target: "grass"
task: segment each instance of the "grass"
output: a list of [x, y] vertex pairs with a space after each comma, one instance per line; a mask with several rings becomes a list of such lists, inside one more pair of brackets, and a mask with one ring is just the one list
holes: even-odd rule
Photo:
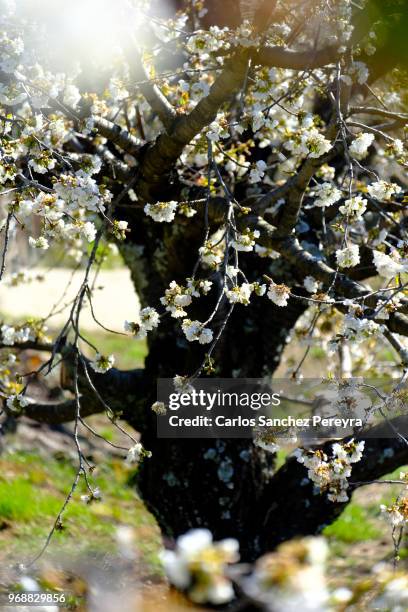
[[[161, 540], [157, 525], [130, 483], [136, 472], [129, 470], [121, 459], [107, 456], [95, 471], [93, 484], [101, 489], [102, 501], [86, 504], [80, 500], [80, 495], [86, 491], [82, 482], [63, 518], [63, 529], [55, 534], [46, 555], [61, 555], [68, 558], [78, 554], [92, 557], [114, 553], [117, 549], [116, 532], [119, 525], [131, 526], [134, 530], [137, 549], [146, 576], [162, 576], [158, 558]], [[0, 458], [0, 565], [12, 562], [27, 562], [40, 551], [69, 489], [75, 473], [75, 463], [61, 455], [46, 459], [37, 452], [16, 451], [3, 454]], [[330, 582], [335, 586], [349, 584], [368, 575], [375, 564], [385, 559], [390, 560], [393, 552], [390, 528], [380, 515], [380, 503], [390, 504], [401, 487], [376, 484], [358, 489], [340, 517], [322, 532], [329, 542], [330, 552], [328, 571]], [[408, 555], [408, 550], [402, 547], [400, 556], [403, 564]], [[284, 462], [286, 453], [284, 448], [278, 456], [278, 464]], [[386, 478], [395, 478], [400, 474], [398, 470]]]
[[[113, 354], [115, 357], [115, 366], [121, 369], [132, 369], [142, 367], [147, 353], [147, 345], [145, 340], [135, 340], [131, 337], [110, 333], [103, 330], [84, 333], [85, 338], [91, 342], [98, 350], [101, 354], [108, 355]], [[84, 352], [91, 356], [93, 352], [83, 343]]]
[[[324, 535], [331, 539], [346, 543], [356, 543], [373, 539], [383, 537], [387, 529], [387, 524], [385, 520], [381, 515], [380, 510], [381, 504], [390, 505], [396, 498], [401, 491], [401, 485], [388, 485], [374, 484], [359, 489], [354, 493], [351, 501], [337, 520], [324, 529]], [[408, 470], [406, 466], [398, 469], [384, 477], [384, 479], [394, 480], [399, 478], [399, 472]]]
[[[159, 531], [152, 516], [148, 512], [133, 488], [128, 485], [131, 474], [120, 459], [108, 458], [95, 472], [94, 485], [101, 489], [103, 499], [86, 505], [79, 496], [86, 491], [82, 482], [63, 518], [63, 529], [55, 533], [49, 549], [51, 553], [77, 554], [104, 553], [116, 550], [116, 531], [119, 524], [133, 527], [141, 561], [150, 573], [160, 574], [157, 553], [161, 543]], [[0, 560], [14, 558], [21, 563], [38, 553], [46, 538], [69, 490], [75, 474], [75, 468], [69, 460], [45, 460], [39, 454], [19, 451], [5, 454], [0, 458]]]
[[[359, 580], [363, 580], [371, 573], [374, 566], [384, 561], [392, 562], [394, 552], [390, 526], [381, 513], [380, 508], [381, 504], [390, 505], [396, 498], [401, 491], [401, 485], [390, 485], [374, 484], [359, 488], [353, 495], [351, 501], [337, 520], [327, 527], [323, 532], [329, 543], [330, 551], [328, 566], [328, 572], [332, 586], [351, 586]], [[400, 550], [401, 568], [405, 567], [408, 551], [403, 544]], [[401, 467], [393, 473], [386, 475], [384, 479], [398, 479], [400, 471], [406, 471], [406, 467]]]
[[367, 508], [357, 503], [352, 502], [344, 511], [340, 517], [332, 524], [325, 528], [324, 535], [335, 540], [347, 543], [361, 542], [380, 537], [382, 534], [380, 530], [375, 524], [369, 514]]
[[47, 517], [57, 513], [59, 508], [59, 499], [52, 495], [49, 495], [42, 491], [35, 492], [32, 484], [23, 478], [19, 477], [10, 482], [0, 482], [0, 519], [2, 519], [3, 525], [8, 521], [22, 521], [30, 521], [39, 516]]

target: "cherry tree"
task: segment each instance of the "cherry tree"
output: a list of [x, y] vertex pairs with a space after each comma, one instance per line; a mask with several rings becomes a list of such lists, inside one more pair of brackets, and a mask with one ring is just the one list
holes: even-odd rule
[[[408, 461], [408, 444], [403, 434], [404, 416], [379, 425], [375, 436], [335, 441], [291, 456], [277, 471], [275, 446], [246, 440], [177, 440], [156, 438], [156, 418], [166, 408], [156, 401], [156, 379], [173, 378], [177, 390], [184, 390], [197, 376], [272, 378], [289, 343], [304, 347], [304, 354], [287, 374], [297, 381], [313, 344], [323, 347], [329, 357], [328, 369], [341, 386], [343, 377], [384, 375], [395, 381], [393, 391], [379, 400], [389, 408], [400, 398], [408, 370], [406, 275], [408, 266], [405, 202], [407, 168], [404, 53], [400, 35], [407, 23], [399, 2], [308, 0], [225, 1], [195, 0], [162, 3], [134, 0], [111, 3], [82, 2], [61, 50], [55, 30], [56, 2], [44, 13], [1, 0], [0, 90], [2, 243], [0, 273], [3, 285], [30, 282], [30, 270], [7, 271], [8, 257], [16, 239], [41, 256], [62, 253], [66, 262], [82, 269], [83, 279], [78, 295], [66, 306], [66, 324], [49, 338], [46, 318], [1, 323], [1, 388], [4, 414], [54, 424], [74, 421], [79, 471], [53, 528], [61, 524], [63, 512], [82, 478], [87, 483], [90, 500], [99, 494], [77, 436], [90, 414], [103, 413], [119, 429], [123, 419], [142, 437], [129, 436], [128, 461], [139, 463], [138, 488], [165, 533], [176, 537], [190, 528], [207, 527], [217, 539], [231, 537], [239, 539], [241, 558], [251, 561], [292, 537], [318, 533], [342, 511], [354, 487], [375, 480]], [[147, 338], [148, 350], [144, 368], [125, 372], [115, 368], [115, 355], [104, 355], [88, 341], [80, 321], [83, 307], [92, 308], [95, 275], [111, 249], [118, 249], [141, 302], [140, 314], [117, 324], [130, 341]], [[59, 367], [64, 398], [59, 402], [33, 400], [29, 390], [34, 379], [47, 376]], [[386, 511], [399, 534], [408, 518], [404, 494]], [[37, 373], [23, 371], [18, 357], [28, 350], [46, 355]], [[383, 345], [391, 346], [395, 359], [384, 369], [375, 359]]]

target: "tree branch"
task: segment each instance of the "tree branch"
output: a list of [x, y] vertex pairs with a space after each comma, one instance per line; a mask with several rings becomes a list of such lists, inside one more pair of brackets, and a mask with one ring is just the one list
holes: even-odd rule
[[118, 125], [104, 118], [97, 116], [92, 116], [95, 127], [100, 134], [108, 139], [112, 143], [117, 145], [125, 151], [133, 155], [137, 154], [140, 150], [141, 146], [138, 140], [126, 130], [123, 129]]
[[28, 341], [23, 343], [15, 343], [12, 345], [5, 344], [2, 342], [0, 342], [0, 349], [21, 350], [30, 350], [28, 349], [44, 352], [48, 352], [52, 353], [54, 346], [53, 344], [43, 343], [35, 341]]
[[[9, 414], [13, 414], [14, 418], [24, 416], [41, 423], [52, 425], [61, 424], [75, 420], [77, 410], [76, 401], [73, 399], [58, 403], [40, 403], [36, 402], [30, 403], [17, 415], [6, 410]], [[88, 397], [87, 401], [81, 404], [81, 417], [84, 418], [91, 415], [103, 412], [104, 408], [100, 403], [91, 402]]]
[[[80, 370], [78, 384], [81, 395], [81, 417], [85, 418], [90, 415], [105, 412], [107, 404], [113, 413], [122, 413], [123, 418], [129, 421], [137, 429], [143, 427], [145, 420], [143, 401], [148, 390], [148, 381], [145, 377], [143, 369], [124, 371], [113, 368], [104, 374], [96, 373], [90, 369], [89, 374], [91, 381], [97, 391], [96, 395], [85, 378], [84, 372]], [[26, 416], [36, 421], [51, 424], [57, 424], [71, 421], [75, 419], [77, 410], [75, 399], [70, 399], [57, 403], [31, 402], [24, 408], [18, 416]], [[74, 385], [72, 365], [69, 361], [69, 367], [63, 367], [61, 375], [62, 380], [61, 385], [65, 390], [74, 391]], [[4, 406], [5, 412], [12, 413]], [[63, 363], [67, 365], [67, 357]]]
[[266, 46], [252, 54], [253, 63], [271, 67], [292, 69], [295, 70], [304, 70], [318, 68], [336, 62], [339, 56], [338, 47], [334, 46], [329, 46], [319, 50], [295, 51], [289, 49], [281, 46]]
[[356, 114], [371, 115], [388, 118], [392, 119], [399, 120], [404, 123], [408, 121], [408, 114], [404, 113], [398, 113], [379, 108], [373, 107], [368, 107], [352, 106], [349, 110], [349, 116]]
[[126, 164], [116, 157], [106, 146], [102, 145], [98, 145], [95, 150], [97, 154], [101, 157], [107, 167], [111, 169], [111, 174], [113, 179], [119, 179], [121, 183], [126, 183], [130, 181], [132, 177], [132, 171], [130, 167]]
[[277, 0], [263, 0], [256, 10], [254, 17], [254, 23], [255, 31], [260, 33], [266, 31], [270, 27], [275, 11], [277, 4]]
[[142, 162], [140, 178], [136, 190], [141, 200], [146, 201], [157, 199], [160, 195], [160, 187], [164, 188], [164, 179], [174, 166], [186, 145], [209, 124], [215, 119], [222, 104], [237, 91], [244, 81], [249, 59], [258, 64], [297, 69], [303, 69], [312, 68], [332, 63], [336, 58], [332, 47], [323, 49], [319, 51], [297, 52], [280, 47], [266, 47], [259, 51], [243, 51], [237, 53], [226, 62], [224, 69], [212, 86], [208, 95], [200, 101], [190, 114], [176, 119], [167, 134], [162, 134], [153, 146], [148, 149]]
[[[259, 201], [252, 207], [255, 213], [262, 214], [269, 207], [280, 199], [287, 197], [287, 201], [281, 212], [280, 217], [277, 223], [277, 234], [281, 237], [288, 235], [296, 225], [303, 201], [306, 190], [317, 169], [323, 164], [334, 158], [338, 150], [334, 147], [328, 153], [318, 158], [309, 158], [305, 160], [297, 173], [285, 182], [285, 184], [273, 190], [261, 197]], [[330, 129], [330, 137], [333, 133]]]
[[[88, 400], [94, 405], [95, 401], [104, 411], [107, 405], [114, 413], [123, 413], [123, 417], [127, 420], [131, 419], [133, 426], [136, 422], [141, 428], [143, 420], [138, 403], [143, 399], [150, 388], [149, 382], [145, 375], [144, 369], [138, 369], [123, 371], [116, 368], [112, 368], [104, 374], [95, 372], [89, 365], [89, 361], [84, 358], [82, 363], [86, 364], [88, 377], [82, 366], [78, 371], [78, 388], [84, 399], [84, 406]], [[74, 378], [75, 372], [69, 353], [65, 353], [61, 373], [61, 387], [74, 393], [75, 387], [75, 382]]]
[[226, 64], [221, 74], [213, 84], [208, 95], [202, 99], [188, 115], [179, 117], [174, 121], [173, 126], [168, 132], [159, 136], [154, 145], [148, 149], [141, 163], [140, 177], [135, 190], [142, 201], [157, 200], [160, 196], [160, 190], [165, 188], [168, 192], [168, 183], [165, 178], [174, 166], [186, 145], [198, 134], [215, 119], [220, 108], [239, 88], [243, 82], [248, 63], [248, 54], [243, 52], [233, 56]]
[[133, 155], [139, 152], [141, 146], [138, 140], [126, 130], [123, 129], [118, 125], [106, 119], [96, 115], [92, 115], [90, 105], [86, 105], [78, 112], [56, 99], [50, 100], [50, 107], [61, 112], [72, 120], [77, 121], [84, 120], [92, 118], [95, 129], [112, 143], [117, 145], [125, 151]]

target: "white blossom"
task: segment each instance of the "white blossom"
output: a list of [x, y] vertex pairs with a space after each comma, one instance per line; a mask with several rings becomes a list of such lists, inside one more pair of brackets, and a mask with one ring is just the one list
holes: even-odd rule
[[368, 186], [367, 189], [368, 192], [373, 198], [384, 201], [389, 201], [393, 195], [400, 193], [402, 190], [400, 186], [394, 183], [389, 183], [380, 179], [379, 181], [373, 183]]
[[268, 289], [267, 295], [270, 300], [279, 307], [286, 307], [290, 296], [290, 289], [286, 285], [282, 284], [277, 284], [272, 281]]
[[400, 498], [394, 503], [388, 506], [384, 505], [381, 505], [381, 511], [388, 520], [393, 527], [397, 527], [405, 525], [408, 523], [408, 499], [405, 495]]
[[379, 578], [382, 584], [379, 595], [372, 603], [372, 608], [375, 610], [386, 610], [392, 612], [404, 612], [404, 610], [408, 609], [408, 579], [406, 573], [397, 573], [396, 571], [392, 571], [384, 579], [380, 574]]
[[171, 281], [169, 288], [165, 292], [165, 296], [160, 298], [161, 303], [166, 306], [166, 310], [170, 312], [172, 317], [177, 318], [183, 317], [187, 315], [187, 312], [183, 309], [192, 303], [191, 289], [180, 286], [174, 281]]
[[63, 103], [72, 108], [76, 108], [80, 99], [81, 99], [81, 95], [77, 87], [72, 84], [68, 84], [65, 88], [64, 92]]
[[143, 447], [141, 443], [137, 443], [129, 449], [126, 460], [129, 463], [138, 463], [142, 457]]
[[106, 356], [96, 353], [94, 361], [90, 361], [90, 365], [95, 372], [100, 373], [105, 373], [110, 370], [113, 366], [115, 360], [113, 355]]
[[363, 84], [367, 82], [369, 75], [369, 70], [367, 66], [364, 62], [358, 61], [354, 61], [348, 71], [348, 75], [343, 76], [342, 78], [348, 85], [352, 84], [353, 80], [359, 84]]
[[188, 376], [186, 376], [176, 375], [173, 379], [173, 383], [175, 391], [180, 394], [190, 394], [194, 391], [194, 387], [193, 386], [189, 381], [190, 380]]
[[365, 443], [364, 441], [356, 442], [352, 438], [349, 442], [343, 443], [336, 443], [332, 445], [332, 456], [330, 457], [320, 449], [316, 450], [309, 450], [297, 449], [294, 454], [298, 462], [303, 464], [308, 470], [308, 476], [321, 492], [326, 492], [329, 501], [340, 503], [348, 501], [347, 489], [349, 485], [347, 479], [350, 477], [352, 469], [351, 465], [361, 460]]
[[37, 249], [42, 250], [47, 250], [49, 247], [49, 243], [47, 239], [43, 236], [40, 236], [40, 237], [36, 239], [30, 236], [28, 240], [30, 246]]
[[151, 217], [154, 221], [159, 222], [164, 222], [168, 223], [174, 220], [178, 204], [176, 201], [171, 201], [167, 202], [159, 202], [155, 204], [145, 204], [144, 211], [146, 215]]
[[303, 284], [305, 288], [309, 293], [314, 294], [317, 292], [319, 284], [317, 280], [312, 276], [306, 276], [303, 282]]
[[89, 222], [84, 223], [83, 227], [82, 228], [82, 232], [88, 242], [93, 242], [95, 239], [97, 231], [95, 226], [94, 223], [89, 221]]
[[145, 307], [140, 311], [138, 321], [134, 322], [125, 321], [124, 326], [125, 331], [132, 333], [136, 339], [142, 339], [146, 337], [148, 332], [153, 330], [158, 327], [160, 321], [160, 317], [158, 313], [154, 308], [150, 307]]
[[408, 268], [407, 264], [403, 264], [394, 258], [377, 250], [373, 251], [373, 256], [374, 264], [379, 275], [383, 277], [388, 280], [392, 279], [399, 274], [406, 271]]
[[343, 192], [330, 183], [326, 182], [319, 185], [314, 189], [314, 195], [318, 197], [314, 201], [314, 205], [320, 207], [325, 207], [330, 206], [337, 202], [342, 196], [342, 193]]
[[99, 500], [98, 501], [102, 499], [102, 495], [100, 490], [99, 487], [92, 489], [88, 494], [84, 494], [80, 496], [81, 501], [87, 504], [91, 504], [90, 503], [95, 500]]
[[213, 285], [212, 281], [204, 279], [187, 279], [187, 289], [189, 293], [190, 293], [192, 297], [200, 297], [200, 295], [207, 295], [210, 291]]
[[248, 230], [242, 234], [236, 233], [235, 238], [231, 240], [231, 244], [237, 251], [248, 252], [252, 251], [255, 244], [255, 240], [260, 237], [260, 232], [257, 230]]
[[250, 575], [245, 577], [241, 583], [244, 592], [251, 601], [257, 602], [257, 607], [270, 612], [325, 612], [333, 608], [329, 605], [330, 597], [326, 584], [324, 569], [329, 550], [325, 539], [321, 537], [311, 537], [285, 542], [277, 547], [275, 551], [266, 554], [258, 559]]
[[28, 162], [35, 172], [39, 174], [45, 174], [56, 166], [56, 162], [54, 158], [48, 155], [45, 155], [37, 157], [38, 158], [32, 157]]
[[252, 284], [252, 289], [253, 291], [256, 295], [261, 297], [265, 295], [267, 289], [266, 284], [260, 284], [259, 282], [255, 282], [253, 283]]
[[343, 325], [343, 336], [348, 339], [348, 340], [357, 344], [373, 336], [377, 336], [382, 331], [383, 327], [374, 321], [375, 320], [364, 318], [357, 318], [351, 312], [344, 316]]
[[353, 267], [360, 263], [360, 258], [359, 249], [358, 245], [353, 244], [344, 248], [336, 250], [336, 257], [337, 263], [340, 268], [348, 268]]
[[352, 220], [357, 220], [361, 218], [367, 208], [367, 200], [360, 196], [356, 196], [346, 200], [343, 206], [340, 206], [339, 210], [343, 215], [348, 216], [352, 218]]
[[178, 588], [187, 591], [190, 599], [196, 603], [202, 604], [209, 603], [215, 605], [223, 605], [234, 599], [234, 590], [231, 582], [226, 576], [225, 571], [227, 564], [237, 561], [239, 546], [237, 541], [233, 539], [226, 539], [219, 542], [213, 542], [211, 532], [205, 529], [194, 529], [177, 539], [175, 551], [166, 550], [162, 552], [161, 559], [166, 573], [170, 582]]
[[152, 404], [151, 409], [155, 414], [160, 415], [158, 416], [165, 415], [167, 412], [166, 406], [163, 402], [157, 401]]
[[231, 304], [237, 304], [237, 303], [245, 305], [249, 305], [251, 295], [253, 290], [253, 286], [248, 283], [244, 283], [239, 286], [234, 286], [230, 289], [225, 289], [225, 293], [227, 298]]
[[266, 247], [256, 244], [254, 248], [255, 252], [257, 253], [259, 257], [264, 258], [266, 258], [277, 259], [281, 257], [280, 253], [270, 248]]
[[2, 339], [2, 343], [7, 346], [11, 346], [14, 345], [15, 341], [15, 335], [16, 331], [15, 327], [7, 325], [8, 324], [3, 324], [1, 328]]
[[318, 158], [320, 157], [332, 149], [332, 145], [330, 141], [325, 138], [315, 127], [310, 127], [302, 130], [300, 134], [296, 135], [285, 143], [285, 145], [294, 155], [305, 156], [312, 158]]
[[111, 199], [111, 193], [106, 189], [102, 192], [95, 180], [83, 170], [79, 170], [73, 175], [61, 174], [58, 181], [54, 185], [54, 189], [59, 198], [65, 202], [66, 206], [69, 210], [74, 212], [82, 208], [89, 211], [96, 212], [104, 211], [106, 205]]
[[199, 253], [203, 262], [212, 267], [217, 267], [221, 263], [223, 256], [222, 250], [220, 249], [219, 245], [214, 245], [211, 241], [207, 241], [204, 246], [199, 248]]
[[225, 127], [224, 122], [224, 117], [222, 114], [216, 121], [212, 122], [209, 126], [207, 132], [207, 138], [213, 142], [218, 142], [222, 138], [228, 137], [228, 132]]
[[314, 128], [308, 132], [302, 137], [302, 141], [304, 145], [308, 150], [308, 156], [311, 158], [318, 158], [320, 157], [332, 149], [332, 143], [328, 140]]
[[261, 181], [265, 174], [266, 168], [267, 170], [267, 164], [262, 160], [258, 160], [255, 165], [255, 168], [250, 171], [250, 175], [249, 179], [251, 183], [256, 183], [260, 181]]
[[9, 410], [13, 412], [19, 412], [26, 407], [29, 403], [29, 402], [26, 397], [20, 394], [16, 394], [18, 395], [12, 395], [8, 397], [6, 403]]
[[355, 159], [360, 160], [364, 159], [367, 156], [369, 147], [370, 147], [375, 139], [374, 135], [370, 133], [361, 133], [354, 139], [349, 148], [349, 152]]
[[201, 322], [197, 321], [192, 321], [188, 319], [184, 319], [182, 323], [182, 328], [185, 335], [188, 341], [197, 341], [201, 344], [206, 344], [210, 343], [213, 339], [213, 333], [211, 329], [205, 327]]

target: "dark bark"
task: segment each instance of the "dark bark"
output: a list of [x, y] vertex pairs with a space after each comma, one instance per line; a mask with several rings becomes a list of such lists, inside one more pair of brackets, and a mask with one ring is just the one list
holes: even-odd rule
[[[172, 377], [176, 374], [192, 374], [205, 356], [203, 347], [186, 341], [177, 320], [165, 316], [156, 334], [150, 335], [149, 352], [145, 366], [145, 375], [153, 383], [145, 401], [146, 419], [142, 429], [142, 442], [152, 453], [152, 457], [144, 462], [138, 475], [137, 484], [142, 496], [166, 535], [177, 536], [191, 527], [205, 526], [210, 528], [216, 538], [234, 536], [240, 540], [243, 556], [253, 557], [257, 550], [257, 534], [259, 527], [259, 504], [273, 475], [274, 457], [253, 445], [252, 440], [178, 440], [158, 439], [156, 433], [156, 416], [148, 410], [156, 397], [156, 380], [160, 377]], [[290, 331], [305, 307], [301, 302], [293, 300], [286, 309], [281, 309], [265, 299], [255, 298], [249, 307], [238, 306], [234, 311], [214, 355], [217, 369], [216, 375], [223, 377], [257, 377], [273, 373], [278, 365]], [[198, 248], [202, 240], [202, 226], [197, 214], [197, 220], [186, 227], [177, 226], [163, 227], [146, 222], [144, 230], [148, 233], [144, 251], [137, 263], [130, 245], [125, 246], [123, 253], [133, 273], [133, 278], [143, 303], [156, 303], [172, 279], [180, 283], [191, 274]], [[219, 289], [220, 277], [216, 274], [210, 277], [214, 285], [210, 296], [196, 301], [189, 309], [189, 318], [204, 320], [212, 311]], [[261, 277], [263, 273], [271, 273], [271, 261], [249, 255], [241, 260], [250, 281]], [[214, 325], [215, 331], [221, 323], [229, 305], [224, 303]], [[165, 262], [160, 256], [163, 251], [166, 256]], [[133, 424], [140, 427], [140, 419]]]

